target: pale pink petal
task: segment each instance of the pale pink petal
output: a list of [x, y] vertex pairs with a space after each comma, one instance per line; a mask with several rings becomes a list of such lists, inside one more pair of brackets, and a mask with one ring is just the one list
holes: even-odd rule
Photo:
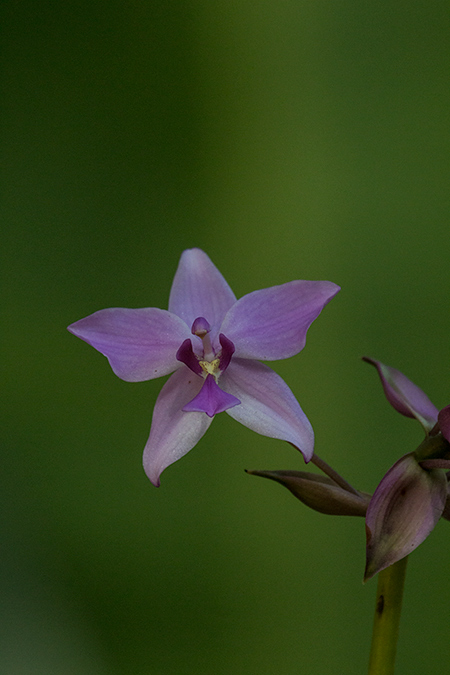
[[206, 254], [198, 248], [186, 250], [182, 253], [177, 271], [174, 278], [170, 294], [169, 305], [169, 310], [180, 317], [191, 327], [195, 319], [202, 317], [209, 322], [214, 337], [226, 313], [237, 299], [225, 279]]
[[127, 381], [143, 381], [159, 377], [172, 372], [183, 365], [176, 358], [177, 351], [183, 341], [190, 336], [189, 327], [177, 316], [165, 310], [154, 308], [133, 309], [111, 308], [98, 311], [70, 325], [68, 330], [92, 346], [107, 357], [115, 374]]
[[241, 404], [226, 411], [230, 416], [249, 428], [262, 435], [287, 441], [296, 446], [302, 453], [307, 463], [311, 458], [314, 451], [314, 434], [310, 423], [287, 384], [270, 368], [264, 364], [254, 361], [233, 358], [228, 368], [220, 378], [220, 385], [224, 390], [238, 398]]
[[364, 356], [363, 360], [375, 366], [379, 374], [385, 395], [392, 406], [400, 413], [408, 417], [417, 419], [422, 425], [427, 433], [435, 426], [438, 415], [438, 410], [422, 390], [397, 369], [387, 366], [380, 362]]
[[290, 357], [299, 352], [305, 345], [307, 331], [312, 322], [317, 318], [323, 308], [340, 289], [336, 284], [326, 281], [293, 281], [282, 285], [255, 291], [242, 297], [229, 309], [220, 328], [220, 332], [226, 335], [234, 344], [236, 348], [235, 356], [243, 358], [274, 360]]
[[193, 373], [183, 365], [182, 368], [173, 374], [164, 385], [159, 395], [155, 405], [149, 439], [144, 450], [143, 463], [146, 474], [155, 486], [159, 486], [159, 477], [163, 470], [171, 464], [179, 459], [194, 447], [210, 426], [212, 419], [202, 412], [183, 412], [182, 409], [187, 402], [197, 395], [203, 384], [204, 380]]

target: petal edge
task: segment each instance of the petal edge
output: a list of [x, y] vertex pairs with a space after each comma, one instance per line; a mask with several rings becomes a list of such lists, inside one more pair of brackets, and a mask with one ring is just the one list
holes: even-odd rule
[[107, 358], [115, 374], [123, 380], [134, 382], [152, 379], [171, 373], [182, 365], [176, 360], [176, 352], [182, 341], [190, 335], [189, 328], [180, 318], [166, 310], [155, 308], [129, 309], [120, 308], [108, 308], [94, 313], [70, 325], [68, 331], [88, 343]]
[[153, 413], [150, 435], [144, 450], [143, 459], [144, 470], [152, 483], [158, 487], [160, 483], [160, 476], [163, 470], [189, 452], [206, 432], [212, 421], [204, 412], [183, 412], [182, 408], [186, 402], [198, 393], [203, 383], [202, 379], [195, 375], [185, 366], [170, 377], [164, 385], [157, 399]]

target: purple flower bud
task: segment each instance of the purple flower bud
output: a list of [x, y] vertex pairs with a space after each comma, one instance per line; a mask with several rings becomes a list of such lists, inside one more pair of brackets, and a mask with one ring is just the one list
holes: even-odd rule
[[386, 474], [378, 486], [370, 502], [366, 517], [366, 532], [367, 538], [365, 580], [409, 554], [423, 542], [433, 529], [443, 512], [447, 497], [447, 477], [442, 469], [425, 470], [418, 462], [413, 452], [401, 458]]
[[379, 374], [386, 397], [391, 405], [399, 412], [403, 415], [411, 418], [415, 418], [420, 422], [427, 433], [431, 431], [436, 423], [438, 415], [438, 410], [422, 390], [398, 370], [388, 366], [380, 362], [364, 356], [363, 360], [375, 366]]
[[333, 515], [365, 516], [371, 496], [365, 493], [352, 493], [345, 490], [328, 477], [308, 472], [286, 470], [276, 471], [265, 471], [253, 470], [246, 473], [271, 479], [286, 487], [291, 493], [307, 506], [321, 513]]
[[439, 412], [438, 417], [438, 421], [441, 432], [445, 439], [450, 443], [450, 405], [445, 407]]
[[441, 517], [445, 519], [450, 521], [450, 485], [447, 485], [447, 497], [444, 509]]

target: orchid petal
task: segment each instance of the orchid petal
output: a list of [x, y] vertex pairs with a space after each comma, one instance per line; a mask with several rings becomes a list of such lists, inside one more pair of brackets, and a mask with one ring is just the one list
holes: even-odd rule
[[226, 411], [230, 416], [249, 428], [262, 435], [287, 441], [297, 447], [302, 453], [306, 462], [310, 460], [314, 451], [314, 434], [310, 423], [293, 394], [282, 378], [266, 365], [259, 362], [233, 358], [227, 370], [221, 375], [220, 382], [224, 390], [238, 398], [242, 404]]
[[326, 281], [293, 281], [285, 284], [255, 291], [240, 298], [229, 310], [220, 329], [236, 345], [236, 357], [267, 360], [275, 360], [290, 357], [302, 350], [305, 345], [307, 331], [312, 322], [316, 319], [324, 307], [340, 289], [336, 284]]
[[428, 471], [420, 467], [412, 452], [396, 462], [386, 474], [377, 488], [369, 504], [366, 517], [367, 549], [365, 581], [378, 572], [406, 556], [421, 544], [433, 529], [443, 512], [447, 496], [447, 480], [444, 472], [439, 469]]
[[227, 369], [232, 357], [235, 352], [235, 346], [232, 341], [228, 339], [222, 332], [219, 336], [219, 342], [221, 346], [221, 353], [219, 358], [220, 364], [220, 369], [223, 373]]
[[217, 384], [213, 376], [209, 374], [205, 380], [203, 386], [198, 394], [188, 403], [183, 407], [183, 411], [188, 412], [204, 412], [211, 417], [230, 408], [240, 404], [240, 401], [234, 396], [222, 390]]
[[149, 438], [144, 450], [143, 463], [145, 471], [150, 480], [155, 486], [159, 486], [160, 482], [159, 477], [163, 470], [171, 464], [179, 459], [194, 447], [210, 426], [213, 419], [201, 412], [182, 412], [183, 405], [198, 393], [203, 384], [203, 379], [196, 376], [188, 369], [183, 367], [169, 378], [163, 387], [157, 399], [154, 410]]
[[154, 308], [133, 309], [111, 308], [98, 311], [70, 325], [67, 330], [85, 341], [107, 357], [115, 374], [124, 380], [132, 382], [148, 380], [169, 374], [182, 366], [175, 356], [180, 345], [190, 334], [190, 329], [178, 316], [165, 310]]
[[177, 351], [176, 356], [177, 360], [183, 363], [192, 371], [198, 375], [202, 376], [203, 370], [200, 365], [199, 361], [194, 352], [192, 347], [192, 343], [191, 339], [185, 339]]
[[169, 302], [169, 310], [184, 320], [190, 327], [198, 317], [205, 317], [211, 326], [213, 331], [216, 332], [226, 313], [236, 301], [235, 295], [222, 275], [209, 258], [202, 250], [196, 248], [183, 251], [172, 285]]
[[422, 390], [397, 369], [387, 366], [380, 362], [364, 356], [363, 360], [375, 366], [379, 374], [386, 397], [391, 405], [400, 413], [405, 416], [416, 419], [421, 423], [427, 434], [435, 426], [438, 416], [438, 410]]
[[438, 414], [438, 420], [440, 429], [445, 439], [450, 443], [450, 405], [443, 408]]

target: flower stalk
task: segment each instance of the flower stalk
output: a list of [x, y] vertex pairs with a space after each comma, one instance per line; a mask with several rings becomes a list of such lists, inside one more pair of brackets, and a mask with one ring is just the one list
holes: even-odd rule
[[372, 638], [368, 675], [393, 675], [394, 671], [404, 585], [408, 557], [404, 557], [392, 565], [379, 572]]
[[315, 453], [314, 453], [311, 459], [311, 463], [317, 466], [326, 475], [330, 478], [339, 486], [343, 489], [355, 495], [359, 495], [359, 492], [354, 488], [327, 463], [322, 459]]

